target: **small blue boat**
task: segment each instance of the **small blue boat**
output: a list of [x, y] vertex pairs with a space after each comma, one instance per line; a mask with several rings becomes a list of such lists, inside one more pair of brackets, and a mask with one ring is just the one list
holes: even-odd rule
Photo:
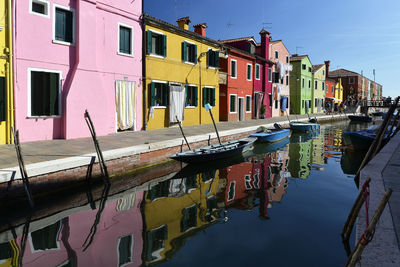
[[[365, 150], [369, 149], [369, 148], [376, 137], [376, 133], [379, 129], [376, 127], [371, 127], [371, 128], [363, 130], [361, 130], [353, 132], [347, 131], [343, 132], [342, 137], [344, 145], [348, 148], [355, 150]], [[388, 129], [384, 135], [383, 140], [386, 141], [388, 137], [389, 133]], [[395, 127], [392, 131], [392, 135], [394, 133]]]
[[289, 136], [290, 132], [290, 130], [288, 129], [267, 129], [262, 132], [257, 132], [250, 135], [250, 137], [256, 137], [258, 142], [276, 142], [281, 140]]
[[291, 130], [301, 132], [308, 132], [317, 131], [320, 129], [320, 125], [318, 123], [316, 119], [311, 119], [307, 122], [297, 122], [299, 121], [291, 122], [289, 123], [290, 127]]

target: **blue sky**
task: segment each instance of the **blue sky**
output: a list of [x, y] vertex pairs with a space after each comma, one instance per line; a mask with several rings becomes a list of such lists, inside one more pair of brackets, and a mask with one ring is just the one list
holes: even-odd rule
[[218, 40], [228, 39], [249, 36], [254, 36], [259, 42], [259, 32], [264, 24], [274, 40], [281, 39], [292, 54], [296, 52], [296, 46], [298, 54], [308, 54], [313, 64], [321, 64], [326, 60], [331, 60], [331, 69], [343, 68], [363, 74], [373, 81], [373, 69], [376, 70], [375, 81], [383, 85], [383, 96], [400, 96], [399, 86], [395, 81], [400, 72], [399, 64], [400, 60], [400, 0], [338, 0], [334, 1], [300, 0], [218, 0], [144, 0], [144, 11], [150, 15], [174, 24], [177, 18], [189, 16], [191, 21], [191, 26], [203, 22], [207, 23], [207, 37]]

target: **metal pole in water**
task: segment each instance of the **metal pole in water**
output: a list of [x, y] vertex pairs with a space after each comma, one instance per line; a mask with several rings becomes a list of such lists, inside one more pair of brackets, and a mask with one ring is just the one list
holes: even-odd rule
[[211, 105], [207, 103], [205, 106], [207, 111], [208, 109], [215, 129], [219, 143], [220, 145], [221, 143], [221, 142], [219, 134], [216, 126], [215, 121], [213, 117], [213, 115], [211, 109], [212, 109]]
[[190, 150], [191, 150], [190, 146], [187, 140], [182, 128], [181, 123], [176, 115], [176, 119], [178, 122], [178, 124], [184, 139], [189, 149]]

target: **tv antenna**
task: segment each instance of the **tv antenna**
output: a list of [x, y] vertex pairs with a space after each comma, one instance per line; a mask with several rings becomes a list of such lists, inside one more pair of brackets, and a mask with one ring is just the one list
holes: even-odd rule
[[236, 24], [232, 24], [231, 21], [228, 21], [227, 25], [226, 23], [226, 26], [228, 29], [235, 25]]
[[264, 28], [266, 29], [270, 29], [273, 27], [271, 25], [273, 24], [268, 22], [263, 22], [262, 25], [263, 30]]
[[296, 46], [296, 54], [298, 54], [298, 50], [301, 48], [305, 48], [301, 46]]
[[174, 5], [175, 19], [178, 19], [177, 12], [177, 7], [180, 6], [186, 5], [188, 3], [185, 1], [180, 1], [174, 0]]

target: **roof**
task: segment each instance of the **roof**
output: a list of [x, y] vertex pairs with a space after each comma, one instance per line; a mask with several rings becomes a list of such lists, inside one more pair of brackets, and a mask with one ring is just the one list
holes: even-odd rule
[[223, 44], [223, 47], [228, 48], [226, 49], [232, 50], [238, 53], [240, 53], [246, 56], [254, 58], [265, 62], [271, 64], [275, 64], [274, 62], [264, 58], [258, 55], [249, 53], [250, 52], [245, 51], [229, 45], [227, 44]]
[[283, 46], [289, 54], [290, 56], [290, 52], [289, 51], [282, 40], [274, 40], [269, 42], [271, 43], [269, 44], [275, 45], [273, 44], [282, 43]]
[[336, 83], [336, 80], [328, 77], [327, 76], [325, 80], [328, 81]]
[[215, 40], [214, 40], [198, 34], [194, 32], [187, 30], [181, 28], [177, 26], [151, 16], [145, 13], [144, 15], [143, 13], [143, 20], [144, 24], [152, 24], [156, 26], [161, 27], [167, 28], [178, 33], [179, 34], [185, 35], [194, 39], [200, 40], [206, 42], [207, 42], [215, 46], [220, 46], [222, 45]]
[[297, 55], [292, 55], [290, 58], [291, 63], [293, 61], [299, 61], [306, 57], [309, 57], [306, 55], [299, 55], [301, 56]]
[[312, 72], [314, 73], [324, 66], [326, 65], [324, 64], [318, 64], [316, 65], [312, 65]]
[[349, 76], [361, 76], [361, 75], [355, 72], [344, 69], [339, 69], [331, 71], [330, 70], [329, 75], [330, 77], [334, 77]]
[[224, 40], [217, 40], [221, 43], [225, 43], [224, 44], [235, 42], [242, 41], [249, 41], [247, 40], [251, 39], [253, 40], [255, 44], [257, 44], [254, 39], [254, 36], [248, 36], [250, 37], [245, 37], [232, 39]]

